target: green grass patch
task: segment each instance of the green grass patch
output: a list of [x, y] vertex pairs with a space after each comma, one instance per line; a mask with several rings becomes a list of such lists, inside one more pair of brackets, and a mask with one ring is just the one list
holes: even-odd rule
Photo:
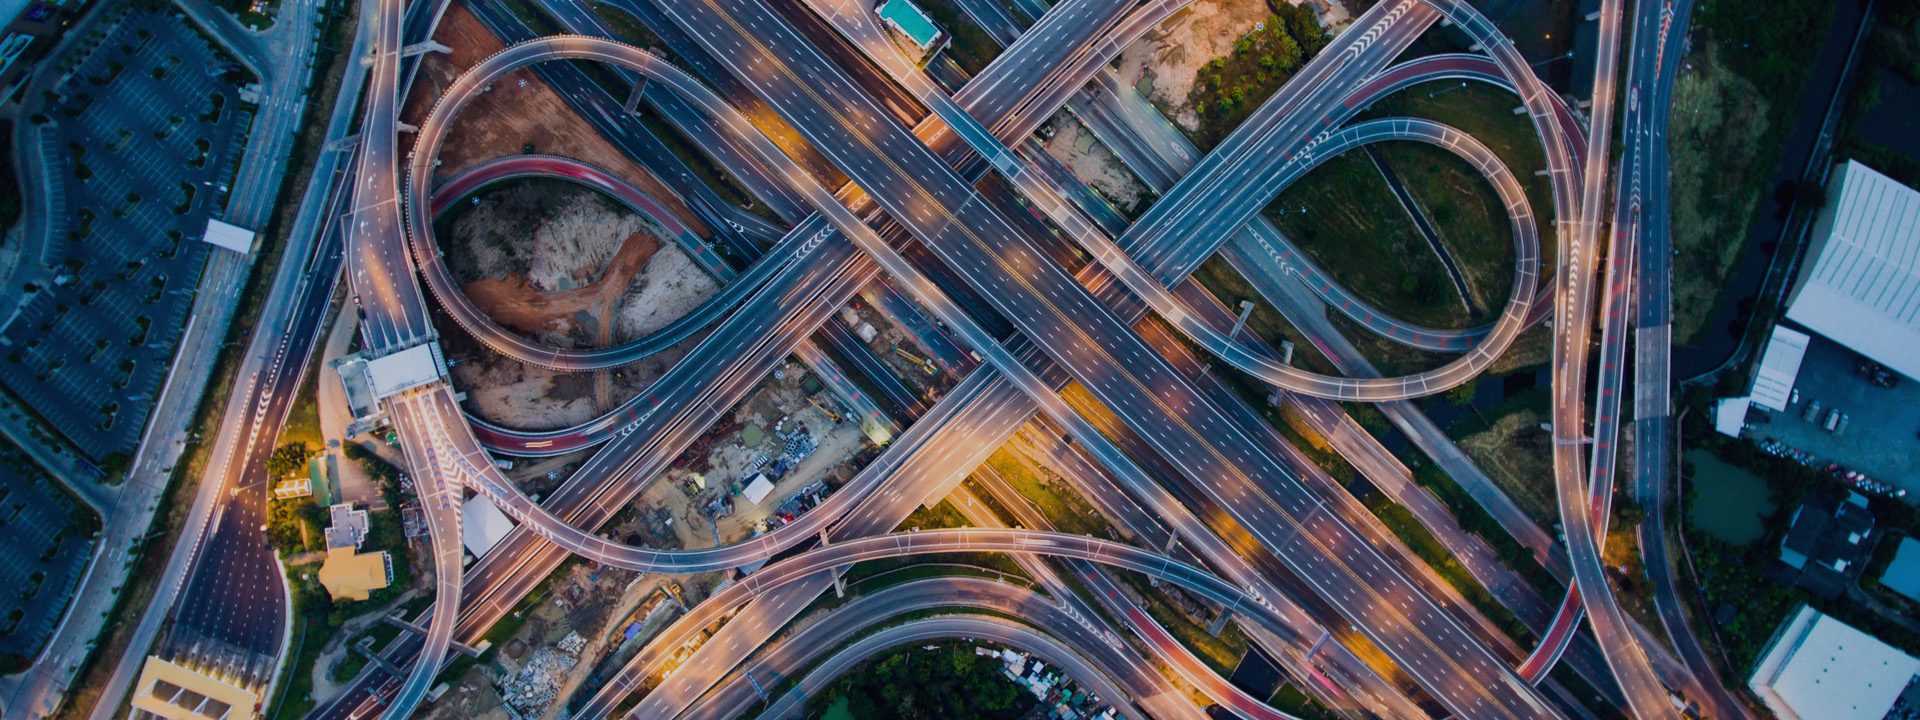
[[1457, 328], [1474, 324], [1451, 286], [1438, 257], [1434, 254], [1365, 152], [1355, 150], [1329, 159], [1283, 191], [1263, 212], [1333, 279], [1380, 310], [1428, 327]]
[[[1360, 114], [1357, 119], [1406, 116], [1430, 119], [1463, 131], [1480, 141], [1500, 159], [1525, 190], [1542, 241], [1541, 256], [1545, 267], [1551, 267], [1555, 256], [1552, 194], [1548, 178], [1534, 174], [1545, 168], [1545, 158], [1540, 141], [1527, 115], [1514, 115], [1512, 109], [1521, 104], [1513, 93], [1482, 83], [1468, 83], [1463, 87], [1456, 81], [1437, 81], [1413, 86], [1382, 99]], [[1496, 221], [1502, 229], [1508, 226], [1503, 209], [1496, 205]]]
[[[877, 576], [908, 572], [907, 568], [916, 565], [942, 566], [961, 565], [972, 566], [1007, 575], [1026, 577], [1025, 573], [1011, 557], [1003, 553], [970, 552], [966, 553], [939, 553], [880, 559], [861, 562], [849, 567], [843, 577], [847, 583], [857, 583]], [[973, 525], [951, 501], [942, 499], [936, 506], [917, 508], [895, 528], [895, 532], [903, 532], [972, 527]]]
[[[1247, 651], [1249, 640], [1236, 624], [1228, 623], [1217, 637], [1209, 633], [1207, 625], [1175, 605], [1163, 595], [1160, 589], [1154, 588], [1147, 577], [1131, 571], [1115, 569], [1109, 575], [1132, 588], [1136, 597], [1141, 599], [1148, 614], [1175, 638], [1192, 651], [1211, 669], [1223, 677], [1229, 676]], [[1181, 592], [1170, 588], [1169, 592]]]
[[[320, 377], [326, 373], [322, 361], [325, 350], [324, 334], [314, 345], [312, 352], [307, 361], [305, 376], [288, 411], [280, 438], [280, 443], [301, 443], [316, 453], [325, 453], [326, 443], [320, 420], [318, 392]], [[321, 327], [331, 327], [330, 322]]]
[[1446, 506], [1463, 529], [1485, 541], [1503, 564], [1518, 573], [1545, 597], [1558, 597], [1565, 589], [1538, 561], [1532, 552], [1517, 541], [1462, 487], [1417, 448], [1409, 447], [1403, 453], [1402, 461], [1410, 468], [1415, 483], [1432, 494]]
[[1766, 190], [1765, 179], [1777, 162], [1780, 148], [1763, 157], [1763, 137], [1771, 134], [1773, 119], [1766, 96], [1751, 82], [1722, 66], [1719, 47], [1710, 45], [1689, 59], [1694, 68], [1679, 75], [1675, 86], [1670, 130], [1672, 241], [1675, 251], [1672, 285], [1676, 345], [1695, 342], [1723, 296], [1725, 280], [1746, 249], [1750, 225]]
[[1291, 682], [1281, 686], [1267, 701], [1269, 705], [1283, 712], [1305, 720], [1330, 720], [1337, 717]]
[[1030, 502], [1049, 523], [1058, 531], [1087, 536], [1107, 538], [1113, 537], [1113, 529], [1104, 516], [1062, 479], [1046, 468], [1030, 464], [1012, 451], [1004, 448], [990, 455], [985, 465], [1003, 479], [1024, 499]]
[[1321, 374], [1337, 374], [1331, 362], [1239, 273], [1231, 264], [1216, 253], [1204, 262], [1190, 277], [1220, 301], [1231, 311], [1237, 313], [1243, 301], [1255, 302], [1255, 308], [1245, 327], [1277, 351], [1283, 340], [1295, 345], [1294, 365]]
[[1433, 226], [1465, 278], [1475, 306], [1487, 314], [1481, 321], [1490, 320], [1510, 295], [1514, 278], [1513, 232], [1504, 207], [1491, 184], [1465, 160], [1444, 149], [1422, 143], [1395, 142], [1379, 145], [1376, 151], [1392, 167]]
[[289, 581], [294, 587], [294, 648], [289, 654], [290, 663], [283, 671], [284, 675], [278, 696], [268, 701], [266, 720], [296, 720], [305, 716], [316, 704], [312, 697], [312, 668], [318, 662], [327, 641], [339, 628], [329, 620], [324, 589], [314, 581], [301, 579], [301, 575], [317, 571], [317, 565], [289, 567]]

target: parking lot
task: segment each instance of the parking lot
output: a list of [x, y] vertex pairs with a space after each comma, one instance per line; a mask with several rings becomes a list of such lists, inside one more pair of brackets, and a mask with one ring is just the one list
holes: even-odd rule
[[[1769, 413], [1767, 423], [1755, 425], [1750, 434], [1755, 440], [1772, 439], [1813, 454], [1819, 465], [1836, 462], [1880, 482], [1909, 490], [1906, 500], [1920, 501], [1920, 382], [1902, 378], [1893, 389], [1876, 386], [1855, 372], [1856, 353], [1818, 335], [1813, 335], [1794, 386], [1799, 398], [1783, 412]], [[1847, 418], [1841, 432], [1828, 432], [1823, 426], [1832, 408]], [[1811, 421], [1805, 419], [1811, 404], [1817, 400], [1822, 406]]]
[[39, 115], [52, 124], [39, 148], [52, 180], [53, 237], [38, 260], [50, 280], [24, 289], [32, 298], [0, 333], [0, 381], [93, 459], [110, 465], [113, 455], [134, 449], [185, 324], [210, 246], [200, 243], [209, 215], [219, 215], [252, 118], [231, 78], [235, 66], [180, 17], [127, 4], [106, 12], [119, 13], [56, 93]]
[[34, 656], [56, 626], [90, 556], [93, 540], [89, 537], [98, 524], [91, 510], [79, 505], [15, 447], [0, 440], [0, 586], [11, 590], [0, 594], [0, 655]]

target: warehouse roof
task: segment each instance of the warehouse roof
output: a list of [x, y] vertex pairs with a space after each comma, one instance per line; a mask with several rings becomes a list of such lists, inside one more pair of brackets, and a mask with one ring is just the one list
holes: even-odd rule
[[1916, 601], [1920, 601], [1920, 541], [1909, 536], [1901, 540], [1894, 559], [1881, 577], [1881, 584], [1887, 588]]
[[886, 0], [875, 10], [878, 15], [925, 50], [939, 40], [942, 32], [927, 14], [910, 0]]
[[1828, 202], [1814, 228], [1807, 266], [1798, 280], [1789, 301], [1788, 318], [1910, 378], [1920, 378], [1920, 354], [1911, 350], [1920, 346], [1920, 193], [1853, 160], [1838, 168], [1828, 188]]
[[1754, 380], [1751, 396], [1753, 403], [1772, 410], [1783, 411], [1789, 403], [1793, 387], [1810, 339], [1807, 334], [1782, 326], [1775, 325]]
[[1779, 632], [1748, 683], [1781, 720], [1881, 720], [1920, 668], [1920, 661], [1865, 633], [1805, 606]]

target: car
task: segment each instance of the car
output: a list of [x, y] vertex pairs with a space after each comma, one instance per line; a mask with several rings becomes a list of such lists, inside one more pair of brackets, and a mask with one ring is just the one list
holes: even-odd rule
[[1894, 373], [1884, 365], [1863, 356], [1856, 357], [1855, 366], [1856, 374], [1867, 379], [1872, 384], [1879, 387], [1891, 389], [1898, 386], [1898, 375]]

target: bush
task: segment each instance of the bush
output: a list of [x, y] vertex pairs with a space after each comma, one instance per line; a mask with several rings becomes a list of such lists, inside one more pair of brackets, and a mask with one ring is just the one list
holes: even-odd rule
[[306, 446], [304, 442], [294, 442], [281, 445], [274, 450], [267, 460], [267, 471], [270, 478], [278, 478], [304, 471], [313, 454]]
[[848, 673], [810, 704], [822, 709], [845, 696], [853, 718], [952, 718], [956, 720], [1017, 717], [1034, 704], [1034, 700], [1000, 673], [998, 662], [974, 654], [969, 644], [943, 644], [930, 651], [917, 644], [897, 649], [868, 662], [855, 672]]

